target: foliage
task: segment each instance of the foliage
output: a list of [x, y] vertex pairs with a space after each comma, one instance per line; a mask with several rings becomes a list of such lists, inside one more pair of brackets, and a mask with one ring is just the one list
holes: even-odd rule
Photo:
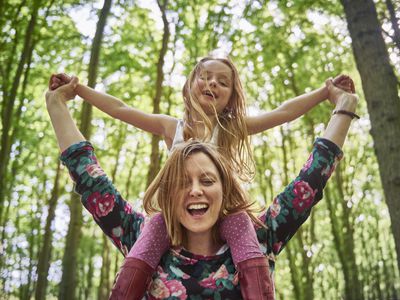
[[[168, 2], [167, 13], [171, 34], [163, 70], [164, 76], [160, 111], [180, 118], [183, 110], [181, 90], [185, 78], [199, 58], [215, 48], [220, 48], [230, 53], [238, 68], [245, 87], [250, 114], [273, 109], [285, 100], [324, 85], [325, 79], [343, 72], [351, 75], [361, 87], [351, 50], [351, 40], [348, 35], [342, 9], [338, 1], [250, 1], [198, 0], [190, 2], [176, 0]], [[43, 241], [44, 229], [55, 178], [59, 153], [44, 105], [44, 93], [50, 73], [63, 71], [78, 75], [82, 83], [87, 81], [87, 67], [93, 35], [87, 28], [95, 27], [99, 2], [41, 0], [33, 40], [32, 49], [29, 72], [22, 73], [12, 113], [15, 121], [9, 131], [14, 133], [6, 171], [6, 186], [0, 226], [2, 241], [0, 251], [0, 293], [6, 298], [28, 299], [34, 295], [38, 257]], [[370, 125], [365, 103], [361, 101], [359, 111], [363, 119], [354, 123], [344, 151], [346, 155], [338, 172], [342, 181], [332, 178], [326, 196], [315, 209], [311, 218], [277, 260], [275, 277], [278, 299], [307, 299], [306, 284], [297, 290], [295, 281], [310, 283], [314, 299], [335, 299], [345, 296], [345, 277], [340, 259], [340, 250], [333, 233], [335, 221], [340, 227], [340, 240], [353, 239], [355, 263], [365, 299], [389, 299], [400, 295], [399, 275], [387, 207], [383, 195], [376, 158], [369, 133]], [[102, 43], [97, 88], [115, 96], [138, 109], [151, 112], [157, 73], [156, 65], [163, 35], [161, 15], [156, 2], [136, 1], [116, 1], [113, 5]], [[248, 192], [262, 205], [269, 205], [273, 198], [300, 169], [315, 137], [322, 132], [331, 110], [330, 103], [323, 103], [299, 120], [256, 136], [252, 140], [258, 174]], [[96, 148], [99, 160], [107, 174], [115, 174], [114, 181], [122, 194], [139, 209], [150, 161], [151, 136], [94, 110], [92, 121], [92, 141]], [[29, 1], [13, 0], [0, 7], [0, 63], [2, 75], [0, 81], [0, 105], [3, 112], [23, 49], [26, 29], [34, 7]], [[92, 299], [98, 296], [104, 247], [102, 234], [86, 211], [83, 215], [82, 236], [78, 253], [78, 297]], [[60, 190], [52, 227], [53, 232], [52, 249], [46, 299], [57, 298], [62, 271], [61, 264], [70, 214], [68, 204], [73, 187], [64, 168], [60, 180]], [[123, 257], [110, 245], [110, 284]], [[82, 100], [69, 102], [76, 120], [79, 116]], [[376, 1], [383, 20], [387, 17], [383, 1]], [[392, 57], [399, 62], [399, 52], [389, 40]], [[160, 144], [163, 161], [166, 156], [165, 146]]]

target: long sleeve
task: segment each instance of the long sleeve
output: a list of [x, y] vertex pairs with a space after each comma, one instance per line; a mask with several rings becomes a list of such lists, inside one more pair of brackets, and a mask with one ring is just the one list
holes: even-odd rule
[[94, 153], [93, 146], [87, 141], [83, 141], [70, 146], [62, 153], [60, 158], [63, 164], [68, 168], [70, 176], [75, 184], [75, 192], [81, 196], [81, 202], [104, 232], [124, 255], [127, 255], [130, 249], [137, 239], [139, 235], [141, 227], [144, 221], [144, 216], [140, 213], [134, 211], [129, 203], [124, 200], [101, 168]]
[[339, 147], [327, 139], [318, 138], [306, 163], [301, 170], [299, 174], [273, 201], [267, 210], [259, 218], [268, 228], [257, 228], [257, 235], [259, 242], [265, 245], [268, 253], [278, 254], [299, 228], [306, 220], [310, 214], [312, 207], [322, 199], [323, 194], [323, 190], [330, 176], [334, 170], [337, 164], [343, 156], [343, 154]]

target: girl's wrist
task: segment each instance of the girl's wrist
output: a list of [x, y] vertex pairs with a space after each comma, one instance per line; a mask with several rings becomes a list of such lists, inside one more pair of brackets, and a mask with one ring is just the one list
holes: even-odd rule
[[320, 90], [322, 95], [321, 99], [322, 98], [321, 102], [327, 100], [329, 100], [329, 93], [328, 89], [326, 85], [325, 85], [321, 87], [320, 86]]

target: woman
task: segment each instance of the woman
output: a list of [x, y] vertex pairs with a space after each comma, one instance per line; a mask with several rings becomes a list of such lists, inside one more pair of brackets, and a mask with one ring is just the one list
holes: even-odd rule
[[[251, 214], [250, 202], [235, 179], [230, 166], [211, 146], [197, 142], [190, 142], [177, 148], [148, 190], [144, 198], [146, 209], [151, 212], [161, 209], [173, 246], [163, 257], [151, 284], [148, 284], [147, 295], [150, 299], [188, 298], [199, 299], [208, 298], [237, 299], [241, 298], [240, 285], [252, 283], [239, 281], [230, 253], [219, 239], [217, 230], [219, 221], [225, 216], [243, 210]], [[74, 78], [71, 82], [55, 90], [46, 92], [46, 103], [62, 154], [61, 159], [68, 168], [72, 178], [76, 183], [76, 190], [82, 197], [82, 202], [103, 230], [125, 255], [139, 237], [144, 221], [144, 215], [133, 211], [131, 206], [125, 202], [99, 166], [92, 145], [85, 140], [73, 121], [66, 105], [66, 101], [74, 97], [74, 88], [77, 82]], [[357, 97], [333, 86], [332, 80], [327, 83], [332, 102], [336, 103], [336, 108], [322, 138], [316, 140], [310, 157], [297, 178], [276, 198], [271, 206], [259, 219], [267, 227], [257, 226], [257, 235], [266, 255], [278, 254], [309, 215], [312, 207], [322, 198], [322, 191], [336, 164], [342, 156], [340, 148], [343, 144], [357, 105]], [[112, 296], [116, 299], [123, 299], [129, 296], [132, 286], [117, 279]], [[123, 268], [124, 273], [129, 267], [129, 261], [125, 261]], [[268, 290], [264, 293], [266, 298], [273, 294], [273, 290]], [[240, 227], [232, 229], [240, 234]], [[158, 241], [154, 240], [154, 246], [158, 247]], [[270, 261], [272, 269], [274, 261]]]

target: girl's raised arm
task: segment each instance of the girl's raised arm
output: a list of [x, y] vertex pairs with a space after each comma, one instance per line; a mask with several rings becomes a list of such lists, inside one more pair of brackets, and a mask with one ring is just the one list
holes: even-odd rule
[[[283, 103], [278, 107], [271, 111], [263, 113], [257, 116], [247, 117], [246, 120], [247, 127], [249, 134], [255, 134], [274, 127], [294, 120], [303, 115], [320, 103], [328, 98], [328, 88], [325, 86], [311, 92], [298, 96]], [[332, 81], [336, 86], [348, 92], [354, 92], [354, 86], [352, 81], [347, 75], [339, 75]]]
[[[175, 118], [166, 115], [146, 113], [144, 112], [129, 106], [119, 99], [115, 97], [95, 90], [87, 86], [81, 84], [77, 84], [75, 90], [76, 94], [78, 95], [86, 101], [112, 117], [118, 119], [150, 133], [163, 136], [167, 142], [169, 138], [173, 140], [173, 136], [177, 122]], [[57, 89], [70, 82], [72, 77], [61, 73], [52, 76], [50, 86], [51, 89]]]

